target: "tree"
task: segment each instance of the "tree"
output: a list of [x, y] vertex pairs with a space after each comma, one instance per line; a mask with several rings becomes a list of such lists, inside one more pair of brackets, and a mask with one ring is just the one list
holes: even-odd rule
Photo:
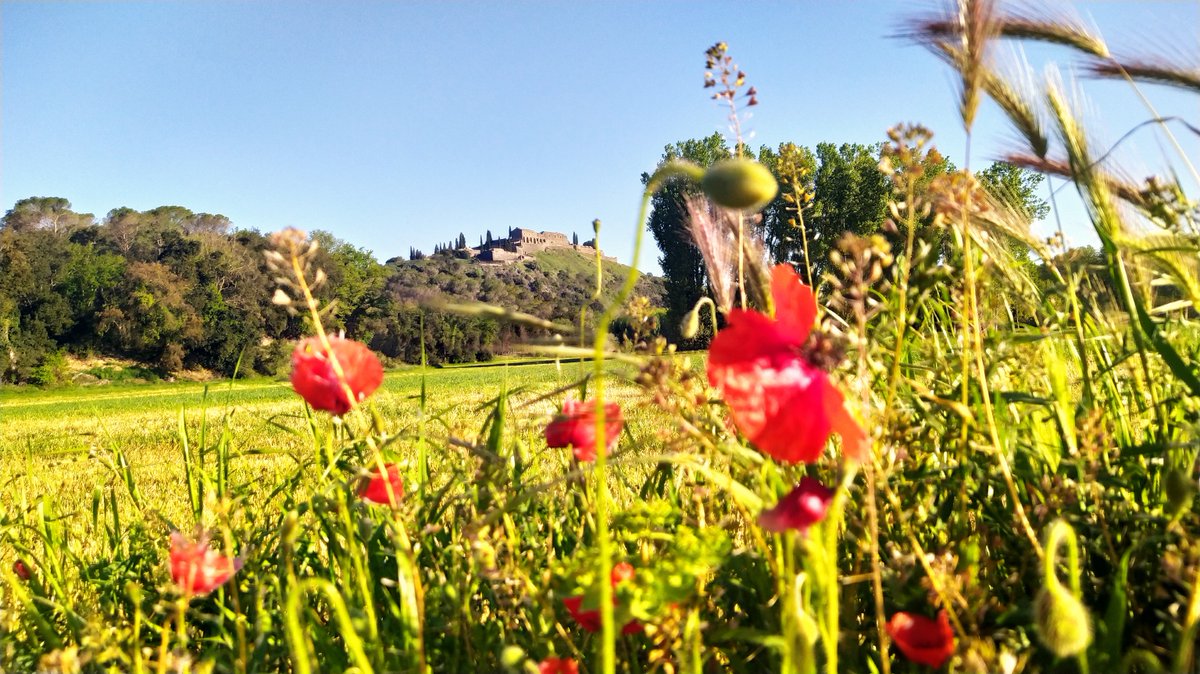
[[186, 220], [181, 224], [185, 232], [190, 235], [202, 234], [227, 235], [233, 225], [227, 216], [217, 214], [199, 213]]
[[1016, 166], [999, 160], [983, 170], [976, 173], [976, 177], [988, 192], [1025, 214], [1033, 221], [1041, 220], [1050, 212], [1050, 206], [1047, 201], [1038, 197], [1036, 191], [1045, 178], [1043, 174]]
[[390, 308], [389, 299], [384, 291], [388, 273], [387, 269], [377, 261], [371, 251], [356, 247], [335, 237], [330, 233], [318, 230], [312, 233], [312, 238], [320, 243], [320, 248], [325, 254], [321, 262], [329, 280], [328, 285], [337, 305], [334, 316], [337, 326], [345, 329], [348, 334], [363, 340], [370, 340], [370, 321], [388, 312]]
[[579, 245], [579, 238], [577, 232], [574, 232], [572, 238], [572, 243], [575, 247]]
[[[684, 317], [707, 291], [708, 278], [703, 257], [689, 233], [684, 199], [687, 195], [696, 193], [700, 189], [693, 182], [680, 178], [672, 178], [653, 196], [648, 224], [661, 253], [659, 263], [663, 271], [666, 290], [666, 310], [664, 332], [668, 339], [677, 342], [681, 341], [680, 326]], [[684, 159], [705, 167], [732, 155], [721, 133], [715, 133], [705, 138], [685, 140], [665, 147], [660, 164], [676, 159]], [[711, 334], [702, 333], [687, 346], [702, 347], [711, 339]], [[643, 173], [642, 184], [649, 182], [650, 174]]]
[[865, 235], [877, 232], [886, 218], [887, 204], [890, 197], [890, 184], [878, 167], [879, 149], [860, 144], [845, 144], [819, 143], [816, 149], [817, 167], [813, 185], [814, 192], [809, 244], [809, 254], [814, 273], [814, 279], [819, 279], [828, 268], [829, 253], [835, 249], [837, 240], [846, 232]]
[[67, 199], [59, 197], [31, 197], [18, 201], [0, 220], [0, 226], [17, 231], [33, 229], [45, 229], [57, 234], [80, 227], [93, 225], [95, 221], [94, 215], [77, 213], [71, 210], [71, 204]]

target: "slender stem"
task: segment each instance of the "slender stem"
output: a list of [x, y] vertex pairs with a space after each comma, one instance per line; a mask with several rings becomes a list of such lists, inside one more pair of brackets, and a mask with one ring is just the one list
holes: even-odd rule
[[609, 581], [612, 571], [612, 555], [608, 522], [607, 457], [608, 453], [606, 432], [604, 362], [608, 328], [620, 307], [635, 285], [639, 274], [638, 260], [643, 238], [644, 224], [650, 200], [658, 185], [652, 180], [647, 185], [639, 212], [633, 253], [630, 270], [622, 287], [597, 321], [593, 345], [593, 354], [595, 389], [595, 433], [596, 457], [594, 468], [596, 491], [596, 532], [599, 557], [598, 572], [600, 589], [601, 641], [601, 670], [602, 674], [616, 674], [616, 634], [613, 612], [613, 588]]
[[810, 260], [809, 246], [806, 229], [806, 223], [803, 214], [803, 208], [799, 201], [801, 193], [799, 190], [794, 189], [792, 193], [797, 195], [797, 206], [796, 208], [797, 220], [800, 230], [803, 247], [804, 262], [806, 275], [806, 283], [811, 287], [815, 288]]
[[611, 323], [636, 285], [640, 272], [638, 266], [643, 243], [646, 218], [652, 196], [668, 177], [685, 176], [697, 179], [704, 173], [697, 166], [681, 162], [669, 162], [658, 168], [646, 185], [637, 217], [635, 239], [629, 271], [622, 286], [597, 321], [593, 341], [593, 373], [595, 381], [595, 434], [596, 456], [594, 467], [596, 490], [596, 535], [599, 551], [598, 570], [600, 590], [601, 640], [601, 674], [616, 674], [616, 633], [613, 614], [611, 577], [612, 555], [608, 522], [608, 501], [607, 472], [608, 454], [606, 433], [604, 364], [608, 330]]
[[1200, 570], [1196, 570], [1194, 576], [1180, 640], [1173, 663], [1172, 671], [1177, 672], [1191, 671], [1187, 668], [1192, 667], [1197, 638], [1197, 633], [1200, 629]]
[[877, 462], [873, 459], [866, 473], [868, 526], [870, 531], [869, 544], [872, 566], [871, 576], [877, 634], [879, 641], [879, 649], [882, 674], [891, 674], [891, 661], [889, 655], [889, 637], [886, 630], [885, 608], [882, 584], [882, 567], [879, 544], [879, 527], [876, 484]]
[[[1071, 274], [1070, 285], [1067, 289], [1066, 296], [1070, 305], [1079, 355], [1082, 379], [1085, 399], [1090, 402], [1094, 399], [1093, 385], [1090, 372], [1083, 328], [1083, 315], [1076, 288], [1077, 278], [1076, 274]], [[1046, 180], [1052, 212], [1054, 213], [1057, 231], [1061, 244], [1066, 247], [1066, 238], [1062, 227], [1061, 216], [1057, 207], [1055, 191], [1052, 187], [1052, 178], [1048, 176]], [[1067, 286], [1067, 281], [1052, 262], [1046, 259], [1046, 266], [1053, 271], [1059, 282]]]
[[904, 341], [908, 325], [908, 311], [907, 302], [912, 263], [912, 257], [915, 240], [916, 217], [915, 184], [909, 179], [906, 196], [906, 240], [904, 257], [900, 262], [900, 277], [897, 287], [899, 308], [897, 312], [892, 367], [889, 377], [884, 409], [884, 419], [890, 417], [900, 373], [900, 365]]
[[[970, 331], [966, 353], [972, 353], [974, 357], [981, 397], [991, 445], [995, 454], [1013, 504], [1014, 513], [1023, 531], [1040, 559], [1043, 555], [1042, 546], [1029, 521], [1021, 500], [997, 427], [983, 353], [982, 336], [979, 323], [974, 265], [972, 255], [968, 254], [965, 259], [968, 298], [965, 303]], [[966, 229], [966, 219], [968, 215], [964, 214], [964, 233], [966, 241], [970, 241], [970, 236]]]
[[744, 239], [744, 217], [742, 213], [738, 211], [737, 216], [737, 239], [738, 257], [737, 261], [738, 271], [738, 284], [741, 307], [744, 311], [747, 307], [744, 274], [744, 249], [743, 245]]

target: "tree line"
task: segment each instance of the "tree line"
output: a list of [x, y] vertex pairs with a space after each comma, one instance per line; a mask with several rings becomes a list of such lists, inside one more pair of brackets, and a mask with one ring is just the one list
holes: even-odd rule
[[[774, 147], [742, 148], [742, 155], [752, 156], [773, 172], [779, 182], [780, 192], [757, 218], [747, 219], [746, 226], [762, 241], [763, 253], [772, 264], [787, 262], [795, 265], [809, 284], [817, 286], [829, 268], [830, 254], [846, 231], [860, 235], [881, 234], [899, 244], [899, 235], [886, 230], [888, 202], [893, 198], [891, 181], [880, 168], [882, 145], [820, 143], [813, 149], [787, 142]], [[693, 348], [703, 348], [712, 336], [707, 321], [702, 321], [700, 333], [686, 340], [678, 327], [700, 298], [709, 294], [713, 288], [700, 248], [694, 245], [686, 199], [699, 191], [697, 186], [684, 178], [673, 178], [653, 197], [648, 226], [659, 247], [666, 294], [666, 313], [663, 330], [669, 339]], [[1048, 204], [1036, 194], [1044, 176], [1000, 161], [975, 174], [984, 188], [1025, 210], [1031, 219], [1042, 218], [1049, 210]], [[706, 167], [735, 154], [721, 133], [715, 133], [705, 138], [684, 140], [665, 147], [660, 163], [681, 158]], [[956, 171], [953, 162], [933, 149], [924, 159], [918, 185], [926, 188], [936, 177]], [[917, 238], [950, 255], [949, 230], [933, 227], [933, 215], [926, 217]], [[1013, 253], [1035, 278], [1040, 276], [1036, 261], [1029, 259], [1028, 249], [1014, 244]]]
[[[273, 374], [286, 371], [292, 341], [307, 332], [304, 314], [294, 316], [271, 302], [276, 285], [262, 254], [271, 247], [268, 238], [257, 231], [235, 228], [229, 218], [169, 205], [145, 211], [117, 207], [101, 218], [72, 210], [69, 200], [58, 197], [33, 197], [19, 201], [0, 220], [0, 382], [48, 384], [63, 380], [67, 355], [101, 355], [133, 359], [162, 376], [199, 367], [227, 377], [235, 372]], [[443, 254], [413, 261], [398, 257], [381, 264], [372, 253], [319, 230], [310, 236], [320, 244], [316, 263], [329, 278], [317, 292], [319, 299], [333, 304], [328, 327], [365, 342], [388, 358], [419, 363], [423, 349], [428, 362], [465, 362], [489, 358], [534, 335], [518, 327], [429, 309], [429, 303], [440, 299], [479, 300], [574, 324], [589, 303], [594, 283], [583, 264], [578, 271], [540, 269], [534, 262], [493, 269]], [[641, 290], [654, 295], [662, 290], [652, 283]]]

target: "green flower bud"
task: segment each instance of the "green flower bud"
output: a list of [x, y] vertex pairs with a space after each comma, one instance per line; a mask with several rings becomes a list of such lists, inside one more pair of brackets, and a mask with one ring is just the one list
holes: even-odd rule
[[1090, 643], [1092, 635], [1088, 612], [1081, 602], [1056, 580], [1052, 583], [1043, 587], [1036, 598], [1034, 606], [1035, 621], [1040, 641], [1052, 652], [1062, 658], [1074, 656], [1084, 651]]
[[691, 311], [686, 314], [681, 326], [681, 336], [685, 339], [690, 339], [694, 337], [698, 334], [700, 326], [700, 317], [699, 312], [701, 304], [697, 304]]
[[1168, 513], [1173, 515], [1189, 508], [1198, 489], [1196, 483], [1187, 472], [1179, 469], [1172, 469], [1166, 474], [1164, 482], [1164, 489], [1167, 499]]
[[778, 191], [778, 186], [774, 177], [768, 169], [758, 162], [747, 159], [730, 159], [716, 163], [705, 172], [701, 184], [704, 191], [711, 200], [721, 206], [732, 209], [757, 211], [765, 206], [774, 198]]
[[503, 666], [510, 671], [516, 670], [522, 666], [527, 658], [525, 651], [516, 645], [511, 645], [504, 648], [501, 655], [501, 661]]
[[[1052, 652], [1059, 657], [1079, 656], [1091, 642], [1092, 636], [1090, 616], [1080, 600], [1080, 576], [1078, 542], [1073, 529], [1064, 520], [1058, 520], [1052, 525], [1046, 541], [1043, 572], [1044, 576], [1043, 586], [1036, 597], [1034, 605], [1034, 621], [1040, 641]], [[1068, 577], [1072, 588], [1064, 587], [1057, 577], [1058, 552], [1062, 544], [1066, 544]]]

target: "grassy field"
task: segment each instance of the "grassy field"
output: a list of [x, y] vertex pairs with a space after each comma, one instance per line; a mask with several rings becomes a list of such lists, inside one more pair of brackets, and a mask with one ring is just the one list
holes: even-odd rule
[[[186, 504], [186, 490], [179, 488], [184, 479], [183, 432], [193, 445], [209, 443], [227, 431], [235, 459], [232, 465], [234, 481], [274, 485], [277, 471], [293, 463], [297, 453], [310, 452], [304, 405], [286, 380], [258, 378], [208, 383], [123, 384], [103, 387], [0, 391], [0, 485], [0, 505], [27, 505], [44, 496], [53, 497], [62, 511], [81, 512], [88, 507], [94, 487], [118, 479], [110, 465], [117, 450], [128, 462], [137, 484], [150, 507], [171, 521], [178, 521]], [[438, 436], [476, 441], [488, 407], [504, 388], [509, 392], [515, 413], [514, 428], [532, 447], [565, 393], [543, 401], [539, 396], [579, 381], [591, 364], [518, 361], [497, 364], [438, 368], [411, 367], [387, 372], [382, 388], [372, 397], [372, 405], [390, 434], [413, 434], [419, 421], [423, 383], [428, 404], [428, 417]], [[616, 399], [628, 399], [635, 393], [632, 387], [617, 385]], [[639, 432], [643, 419], [630, 420], [632, 432]], [[397, 449], [403, 459], [413, 459], [402, 443]]]

